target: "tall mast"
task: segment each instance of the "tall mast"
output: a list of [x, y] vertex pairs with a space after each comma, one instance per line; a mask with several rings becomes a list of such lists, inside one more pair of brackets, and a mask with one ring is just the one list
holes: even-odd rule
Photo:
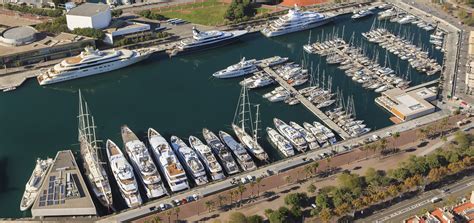
[[258, 104], [254, 106], [256, 107], [256, 113], [255, 124], [254, 133], [253, 131], [254, 135], [254, 140], [257, 141], [258, 139], [258, 123], [260, 122], [259, 117], [259, 107], [260, 105]]

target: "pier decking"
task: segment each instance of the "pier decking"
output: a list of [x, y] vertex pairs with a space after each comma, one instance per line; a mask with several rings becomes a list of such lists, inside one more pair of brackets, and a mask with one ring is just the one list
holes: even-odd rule
[[295, 88], [290, 85], [281, 77], [277, 74], [269, 67], [264, 67], [264, 71], [275, 79], [278, 83], [292, 94], [309, 110], [315, 115], [330, 128], [336, 132], [341, 138], [345, 139], [349, 139], [350, 135], [345, 131], [341, 128], [326, 115], [319, 109], [310, 101], [298, 92]]

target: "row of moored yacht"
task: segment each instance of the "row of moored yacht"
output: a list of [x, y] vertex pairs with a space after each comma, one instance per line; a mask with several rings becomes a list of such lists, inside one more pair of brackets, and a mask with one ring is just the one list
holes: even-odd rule
[[413, 24], [426, 31], [431, 31], [435, 29], [435, 25], [429, 23], [424, 21], [421, 19], [413, 15], [409, 14], [402, 10], [394, 7], [379, 13], [378, 18], [380, 20], [388, 20], [391, 22], [395, 22], [403, 25], [406, 24]]

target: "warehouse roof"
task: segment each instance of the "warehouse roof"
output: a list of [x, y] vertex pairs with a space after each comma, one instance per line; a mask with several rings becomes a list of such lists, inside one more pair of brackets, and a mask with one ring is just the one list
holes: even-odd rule
[[99, 13], [106, 11], [110, 9], [109, 5], [100, 3], [84, 3], [72, 9], [67, 13], [68, 15], [85, 16], [93, 16]]

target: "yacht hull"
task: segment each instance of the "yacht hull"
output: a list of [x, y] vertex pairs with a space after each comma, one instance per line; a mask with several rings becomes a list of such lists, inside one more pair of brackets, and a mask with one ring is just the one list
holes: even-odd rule
[[331, 17], [324, 20], [306, 25], [296, 26], [292, 28], [278, 31], [270, 31], [266, 32], [265, 29], [261, 31], [263, 35], [264, 35], [267, 37], [273, 37], [282, 35], [295, 32], [303, 31], [309, 29], [315, 28], [326, 24], [331, 22], [335, 20], [335, 17]]

